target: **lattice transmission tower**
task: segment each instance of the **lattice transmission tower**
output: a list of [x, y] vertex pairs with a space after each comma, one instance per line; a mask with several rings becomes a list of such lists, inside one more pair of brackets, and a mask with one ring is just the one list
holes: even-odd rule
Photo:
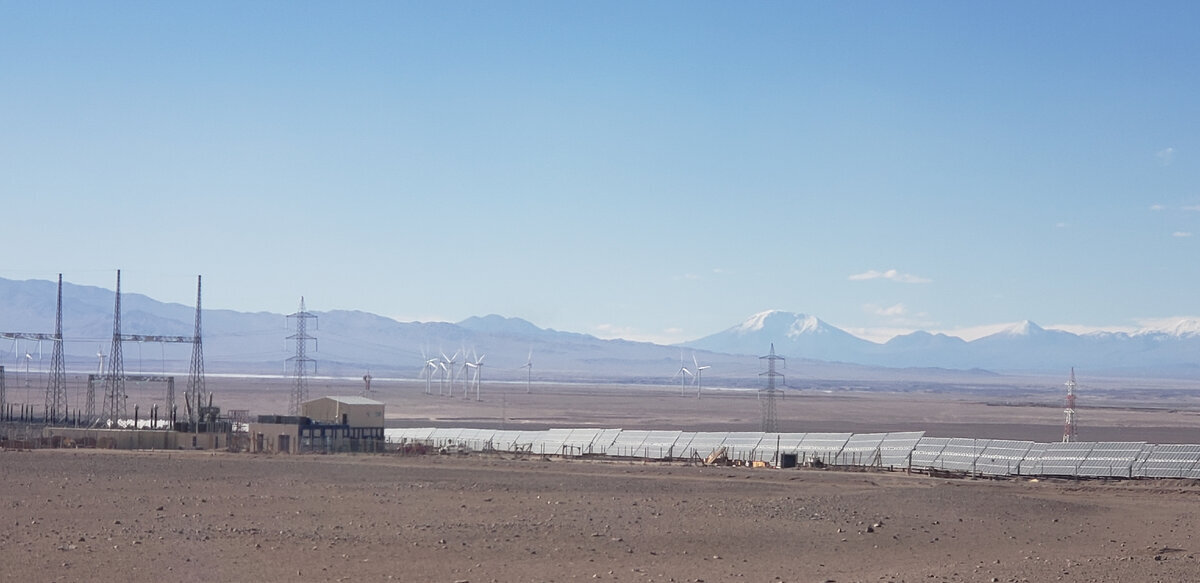
[[767, 387], [759, 391], [759, 397], [762, 404], [762, 432], [767, 433], [779, 432], [776, 410], [776, 397], [782, 395], [782, 391], [777, 388], [777, 378], [783, 379], [784, 375], [776, 371], [776, 361], [782, 360], [786, 361], [785, 357], [777, 356], [772, 342], [769, 354], [758, 358], [768, 361], [768, 370], [759, 376], [767, 376]]
[[1074, 369], [1072, 366], [1069, 379], [1066, 385], [1067, 389], [1065, 409], [1065, 415], [1064, 432], [1062, 442], [1073, 442], [1077, 440], [1077, 431], [1075, 405], [1077, 384], [1076, 382]]
[[50, 377], [47, 384], [45, 409], [47, 422], [54, 423], [67, 420], [68, 414], [66, 393], [65, 389], [66, 381], [63, 347], [62, 318], [62, 273], [58, 277], [55, 330], [52, 339], [53, 344]]
[[[126, 390], [122, 351], [121, 316], [121, 272], [117, 269], [117, 274], [114, 309], [113, 332], [109, 356], [108, 369], [104, 376], [105, 394], [100, 415], [98, 421], [102, 422], [111, 420], [115, 424], [116, 420], [126, 416]], [[90, 410], [87, 413], [90, 418], [94, 415], [94, 411]]]
[[[201, 276], [197, 275], [197, 294], [194, 333], [192, 343], [193, 347], [187, 386], [185, 393], [186, 407], [190, 423], [195, 424], [199, 422], [199, 412], [204, 403], [206, 395], [204, 372], [201, 326]], [[170, 391], [168, 399], [168, 406], [174, 409], [175, 405], [173, 383], [169, 385]]]
[[289, 415], [300, 415], [302, 410], [302, 404], [308, 400], [308, 392], [307, 379], [310, 363], [312, 367], [312, 372], [316, 371], [315, 360], [307, 356], [307, 344], [310, 340], [314, 342], [314, 352], [317, 348], [316, 338], [307, 333], [309, 319], [316, 320], [317, 316], [306, 311], [304, 298], [301, 297], [298, 312], [286, 316], [290, 320], [295, 319], [295, 333], [286, 339], [295, 341], [295, 356], [288, 358], [288, 362], [292, 364], [293, 382], [289, 407]]

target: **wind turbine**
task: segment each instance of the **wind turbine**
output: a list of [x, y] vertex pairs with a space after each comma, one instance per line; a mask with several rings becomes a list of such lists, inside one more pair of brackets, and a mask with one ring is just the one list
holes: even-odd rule
[[701, 392], [702, 386], [701, 382], [702, 376], [702, 371], [712, 367], [710, 366], [699, 366], [695, 353], [693, 353], [693, 360], [695, 367], [695, 373], [697, 390], [696, 395], [698, 400], [701, 396]]
[[97, 355], [98, 359], [98, 366], [97, 377], [103, 377], [104, 362], [105, 356], [102, 351], [102, 347], [98, 347]]
[[671, 379], [680, 378], [681, 386], [681, 393], [686, 393], [687, 377], [694, 377], [695, 375], [692, 371], [686, 368], [683, 359], [683, 354], [681, 350], [681, 356], [680, 358], [681, 364], [680, 368]]
[[527, 394], [531, 393], [531, 381], [532, 359], [532, 347], [527, 358], [527, 363], [518, 368], [527, 368]]
[[455, 370], [456, 359], [459, 354], [457, 350], [452, 357], [446, 357], [443, 351], [442, 356], [443, 360], [440, 364], [443, 370], [443, 382], [447, 373], [449, 373], [450, 386], [449, 389], [449, 396], [453, 397], [455, 375], [456, 369]]
[[[475, 385], [476, 397], [476, 401], [480, 401], [480, 386], [481, 382], [480, 378], [483, 365], [483, 361], [486, 355], [476, 357], [475, 362], [467, 361], [464, 365], [473, 369], [473, 377], [471, 382]], [[469, 395], [466, 389], [464, 392], [464, 399]]]

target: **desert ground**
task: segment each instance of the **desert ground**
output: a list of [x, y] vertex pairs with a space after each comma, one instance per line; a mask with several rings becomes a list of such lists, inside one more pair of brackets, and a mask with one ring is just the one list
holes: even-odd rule
[[[885, 472], [755, 469], [621, 461], [570, 460], [490, 455], [277, 455], [168, 451], [36, 450], [0, 452], [0, 578], [7, 581], [287, 581], [540, 582], [581, 580], [682, 582], [1194, 581], [1200, 568], [1193, 534], [1200, 484], [1184, 480], [1104, 481], [962, 479]], [[425, 394], [424, 382], [376, 380], [369, 396], [387, 402], [389, 426], [592, 427], [759, 431], [762, 407], [754, 391], [714, 390], [697, 399], [673, 385], [537, 385], [485, 383], [479, 400]], [[922, 387], [793, 391], [777, 403], [782, 431], [923, 431], [932, 436], [1015, 438], [1057, 442], [1062, 430], [1061, 386], [1033, 384], [1003, 388]], [[1080, 396], [1080, 435], [1082, 439], [1200, 444], [1200, 409], [1194, 388], [1175, 385], [1093, 393], [1093, 406]], [[288, 380], [211, 377], [208, 384], [222, 408], [286, 414]], [[313, 379], [309, 395], [363, 394], [361, 379]], [[159, 399], [161, 387], [132, 385], [130, 402]]]
[[1200, 567], [1193, 532], [1200, 486], [1180, 481], [1099, 482], [962, 480], [900, 474], [758, 469], [464, 456], [263, 456], [229, 453], [38, 450], [0, 452], [0, 508], [7, 527], [0, 531], [0, 578], [7, 581], [279, 581], [550, 582], [557, 581], [718, 582], [1139, 581], [1193, 581]]

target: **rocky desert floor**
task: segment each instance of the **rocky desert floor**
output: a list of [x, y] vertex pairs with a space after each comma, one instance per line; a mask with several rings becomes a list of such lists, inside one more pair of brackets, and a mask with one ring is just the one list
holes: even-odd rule
[[1194, 581], [1200, 571], [1200, 540], [1193, 537], [1200, 487], [1184, 481], [1093, 482], [942, 479], [896, 473], [860, 473], [464, 456], [263, 456], [230, 453], [42, 450], [0, 452], [0, 579], [7, 581], [306, 581], [529, 582], [573, 581], [684, 582], [755, 581], [759, 582]]
[[[1200, 484], [1185, 480], [1103, 481], [954, 479], [897, 473], [707, 467], [659, 463], [456, 455], [266, 456], [226, 452], [41, 450], [0, 453], [0, 581], [340, 581], [483, 582], [621, 581], [652, 582], [889, 582], [1200, 581], [1200, 539], [1194, 540]], [[677, 387], [535, 385], [528, 394], [522, 384], [486, 384], [480, 400], [424, 395], [424, 383], [377, 381], [370, 396], [386, 402], [389, 426], [584, 427], [758, 431], [762, 407], [753, 391], [712, 391], [699, 399], [683, 397]], [[1001, 389], [795, 391], [777, 404], [781, 431], [926, 431], [927, 435], [1057, 441], [1062, 431], [1061, 386], [1051, 385]], [[1081, 394], [1080, 437], [1084, 439], [1200, 444], [1197, 391], [1190, 387], [1141, 388], [1137, 393]], [[209, 380], [219, 406], [279, 414], [288, 397], [286, 380], [216, 378]], [[349, 379], [316, 382], [310, 394], [360, 394], [361, 384]], [[152, 401], [159, 388], [133, 386], [130, 398]]]

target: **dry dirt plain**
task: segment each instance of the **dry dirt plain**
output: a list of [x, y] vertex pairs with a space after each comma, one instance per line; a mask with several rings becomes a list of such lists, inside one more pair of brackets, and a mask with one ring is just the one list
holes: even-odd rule
[[[46, 451], [0, 453], [0, 581], [290, 581], [537, 582], [582, 580], [663, 582], [782, 581], [1196, 581], [1200, 566], [1193, 534], [1200, 486], [1188, 481], [1059, 481], [941, 479], [897, 473], [853, 473], [472, 456], [262, 456], [230, 453]], [[424, 395], [423, 383], [377, 381], [372, 396], [387, 403], [392, 426], [616, 427], [697, 430], [758, 430], [761, 408], [753, 392], [716, 391], [699, 400], [681, 397], [673, 387], [535, 386], [531, 395], [519, 384], [486, 386], [481, 401]], [[924, 430], [931, 435], [1058, 440], [1063, 416], [1057, 398], [1014, 391], [846, 391], [793, 393], [778, 404], [783, 431], [859, 431]], [[1082, 438], [1200, 443], [1200, 423], [1190, 391], [1173, 389], [1128, 403], [1110, 397], [1103, 408], [1080, 408]], [[278, 413], [287, 399], [287, 381], [212, 378], [217, 405]], [[310, 394], [359, 394], [362, 381], [315, 381]], [[134, 386], [130, 399], [154, 399], [154, 392]]]
[[226, 453], [42, 450], [0, 453], [0, 579], [7, 581], [290, 581], [543, 582], [557, 581], [756, 582], [1194, 581], [1200, 569], [1200, 541], [1193, 537], [1200, 487], [1179, 481], [1101, 482], [955, 480], [890, 473], [854, 473], [457, 456], [265, 456]]

